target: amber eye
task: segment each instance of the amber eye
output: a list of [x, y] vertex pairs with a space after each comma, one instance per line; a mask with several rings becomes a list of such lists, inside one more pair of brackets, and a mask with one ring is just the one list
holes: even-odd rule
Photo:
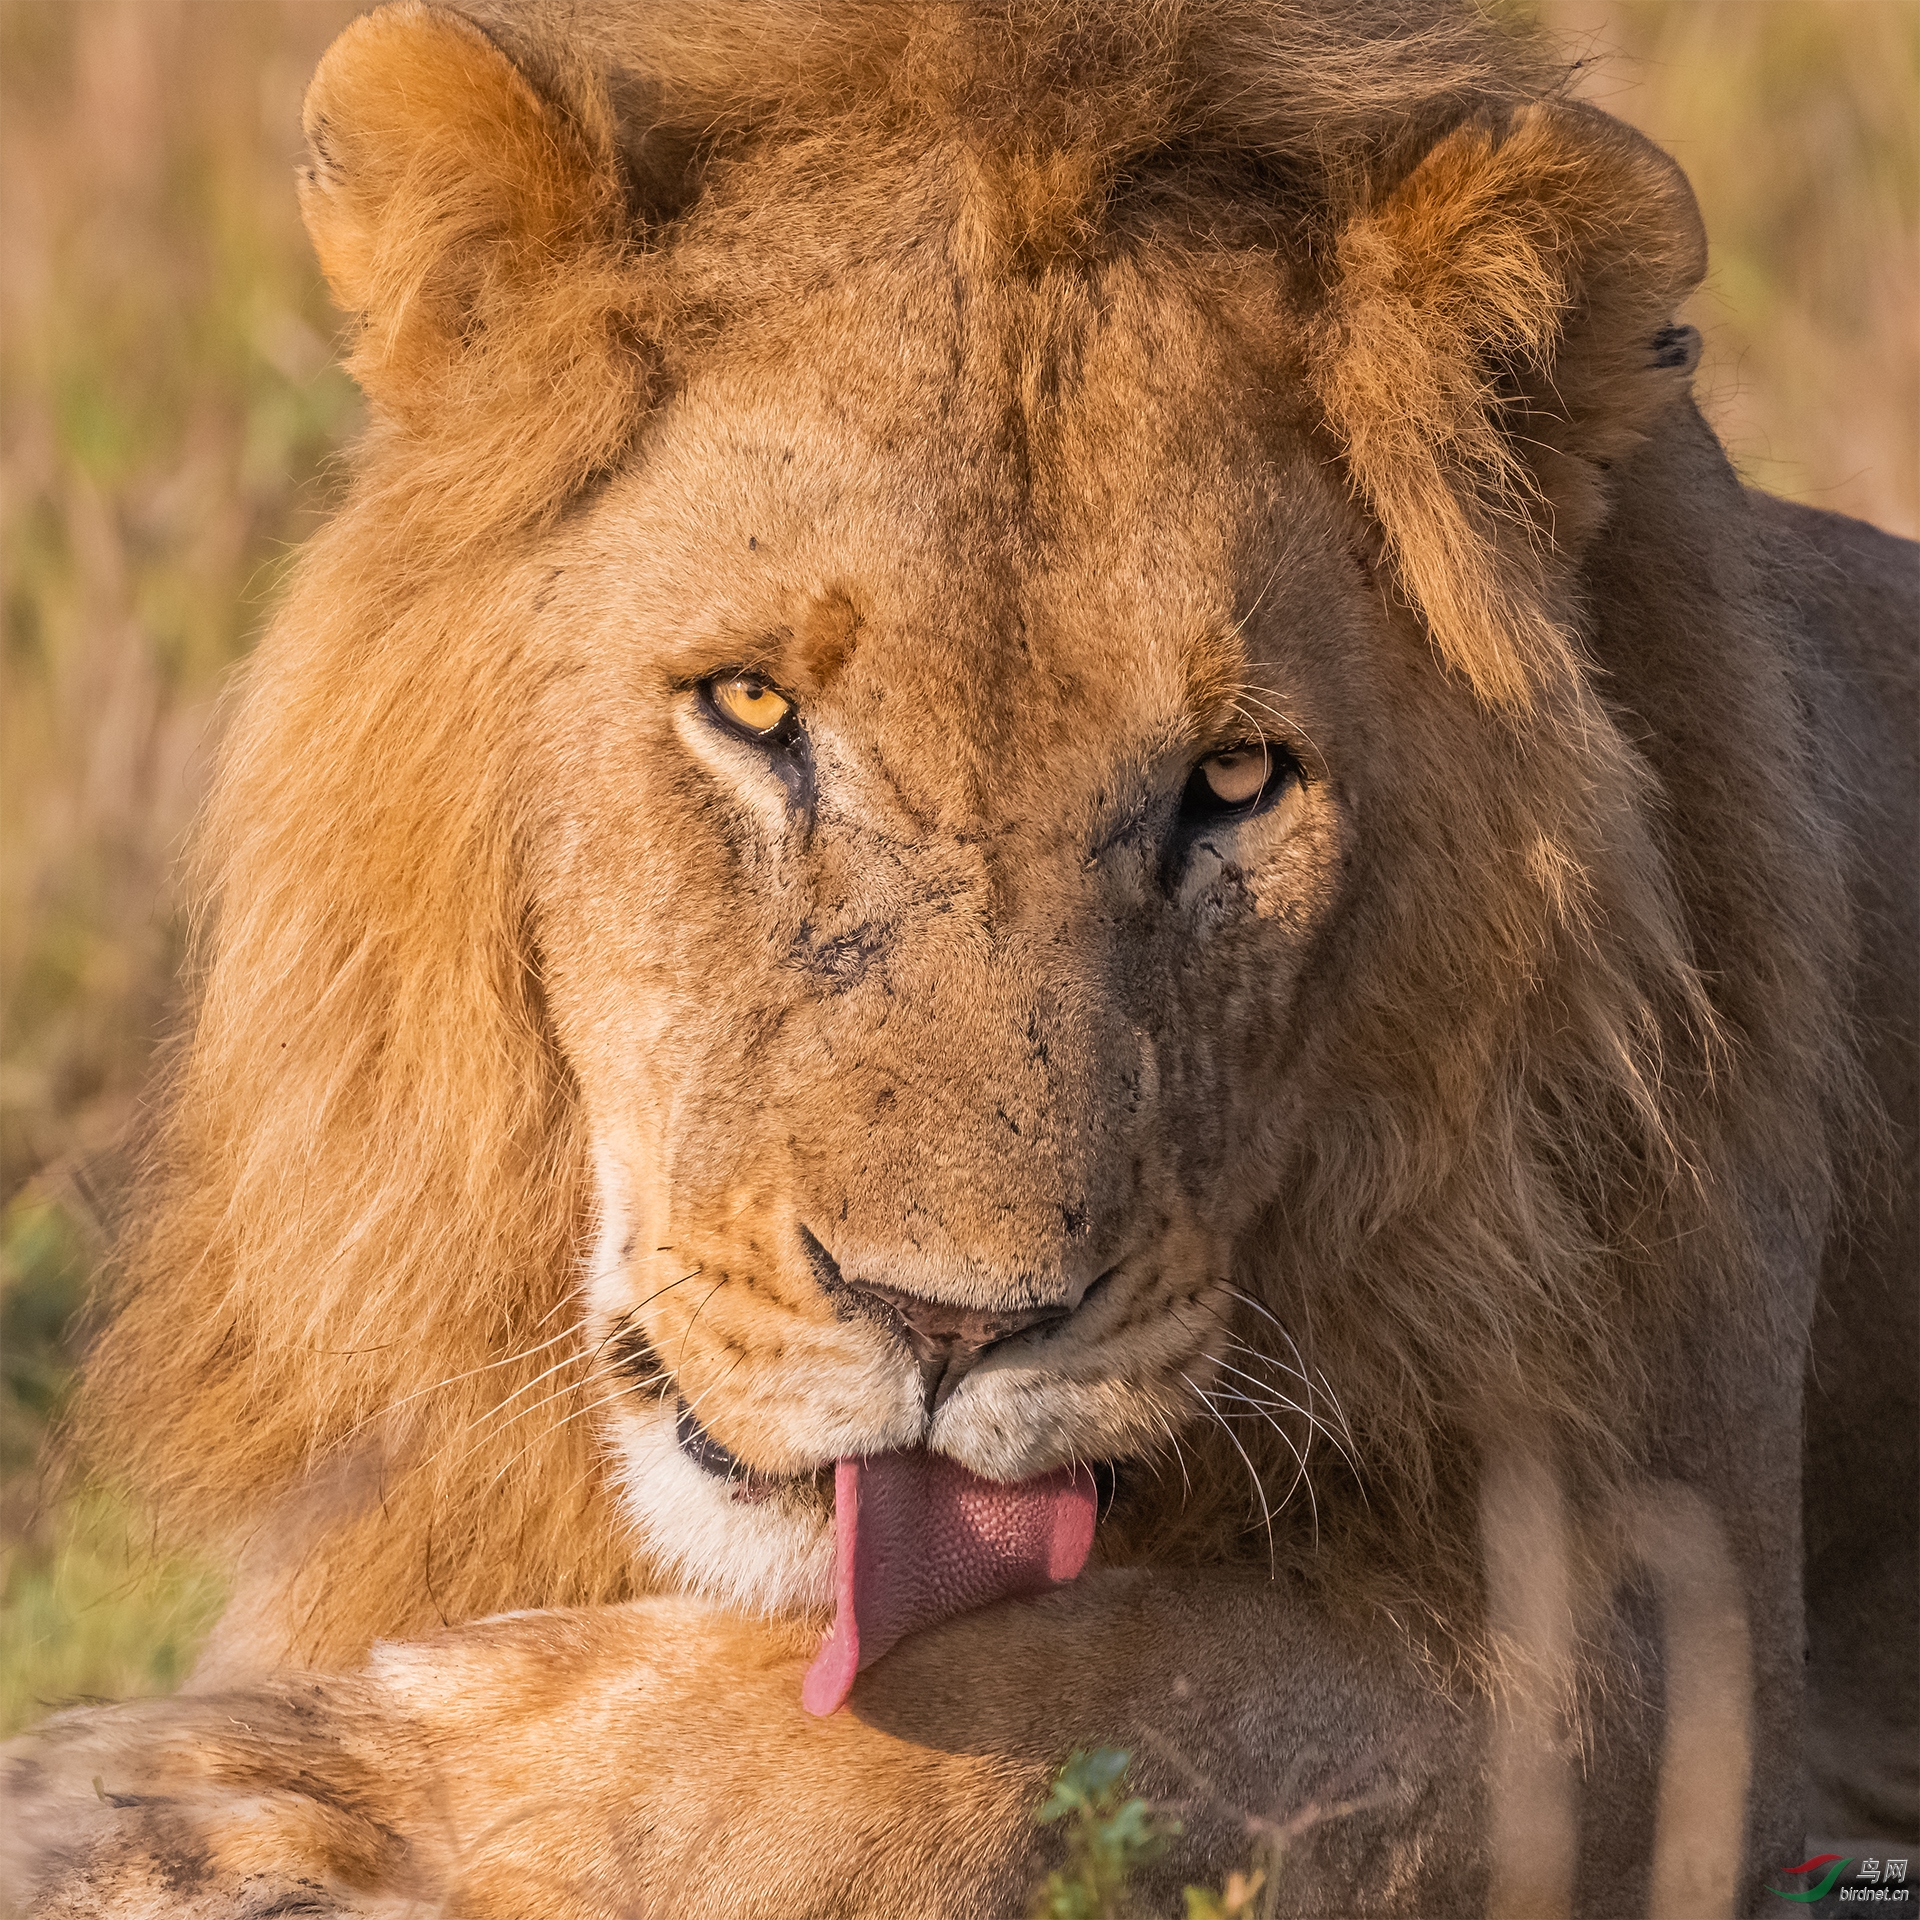
[[758, 737], [770, 736], [778, 731], [793, 712], [793, 703], [762, 679], [749, 674], [720, 677], [706, 684], [706, 697], [716, 713], [743, 731]]
[[1265, 743], [1252, 741], [1213, 755], [1201, 762], [1198, 771], [1212, 799], [1223, 806], [1236, 807], [1248, 805], [1260, 795], [1268, 780], [1272, 758]]
[[1239, 742], [1206, 757], [1193, 767], [1180, 801], [1180, 820], [1190, 827], [1250, 817], [1280, 799], [1294, 782], [1302, 778], [1299, 762], [1283, 743], [1255, 740]]

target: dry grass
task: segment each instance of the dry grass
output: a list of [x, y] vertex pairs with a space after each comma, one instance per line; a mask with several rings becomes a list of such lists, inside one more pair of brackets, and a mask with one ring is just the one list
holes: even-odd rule
[[331, 364], [335, 320], [306, 251], [291, 193], [300, 97], [310, 65], [352, 8], [343, 4], [173, 4], [173, 0], [17, 1], [0, 9], [0, 532], [5, 562], [4, 706], [0, 706], [0, 994], [0, 1202], [5, 1202], [4, 1401], [0, 1403], [0, 1648], [0, 1729], [34, 1716], [41, 1701], [165, 1688], [177, 1679], [213, 1604], [206, 1576], [177, 1563], [103, 1495], [67, 1500], [35, 1470], [35, 1447], [72, 1374], [71, 1318], [89, 1287], [119, 1181], [117, 1150], [173, 998], [182, 920], [169, 878], [197, 802], [222, 681], [263, 617], [279, 562], [324, 506], [323, 467], [358, 411], [351, 387]]
[[[301, 89], [319, 51], [355, 7], [342, 0], [6, 0], [0, 13], [0, 528], [5, 560], [4, 706], [0, 706], [0, 996], [0, 1199], [6, 1210], [0, 1508], [7, 1563], [0, 1615], [0, 1731], [55, 1699], [171, 1685], [217, 1591], [101, 1495], [49, 1497], [33, 1457], [72, 1375], [71, 1316], [86, 1298], [119, 1182], [118, 1150], [173, 997], [183, 918], [169, 879], [198, 798], [222, 684], [264, 616], [282, 559], [326, 505], [328, 456], [353, 429], [358, 404], [330, 357], [335, 323], [299, 229], [291, 187]], [[1714, 240], [1713, 270], [1694, 314], [1709, 343], [1700, 389], [1737, 460], [1756, 482], [1911, 533], [1920, 529], [1917, 206], [1920, 12], [1909, 0], [1548, 0], [1549, 19], [1590, 62], [1583, 90], [1673, 148], [1694, 177]]]

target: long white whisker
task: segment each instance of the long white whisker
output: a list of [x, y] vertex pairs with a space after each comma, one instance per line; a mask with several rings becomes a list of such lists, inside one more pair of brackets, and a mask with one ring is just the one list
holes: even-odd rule
[[576, 1304], [579, 1290], [570, 1288], [557, 1299], [532, 1327], [529, 1331], [537, 1331], [553, 1318], [554, 1314]]
[[1191, 1485], [1187, 1470], [1183, 1451], [1180, 1446], [1176, 1432], [1164, 1414], [1156, 1407], [1151, 1410], [1167, 1434], [1182, 1475], [1183, 1485], [1183, 1502], [1191, 1497]]
[[[1223, 1289], [1233, 1297], [1252, 1307], [1273, 1326], [1294, 1356], [1295, 1364], [1291, 1366], [1281, 1357], [1265, 1353], [1228, 1331], [1227, 1337], [1234, 1346], [1265, 1364], [1276, 1366], [1295, 1375], [1307, 1391], [1308, 1403], [1305, 1411], [1309, 1420], [1318, 1423], [1313, 1409], [1314, 1383], [1305, 1371], [1305, 1360], [1291, 1332], [1260, 1301], [1224, 1281]], [[1341, 1441], [1328, 1429], [1328, 1439], [1338, 1450]]]
[[[1305, 1357], [1290, 1330], [1259, 1299], [1223, 1281], [1224, 1290], [1250, 1307], [1276, 1329], [1294, 1355], [1295, 1365], [1290, 1368], [1312, 1396], [1316, 1380], [1308, 1372]], [[1359, 1470], [1353, 1451], [1355, 1445], [1350, 1425], [1337, 1395], [1321, 1370], [1315, 1368], [1320, 1390], [1339, 1429], [1338, 1435], [1328, 1428], [1328, 1437], [1339, 1449], [1357, 1474]], [[1277, 1365], [1287, 1365], [1276, 1356], [1261, 1355]]]
[[1283, 1409], [1300, 1417], [1310, 1430], [1309, 1444], [1313, 1432], [1332, 1439], [1308, 1407], [1302, 1405], [1274, 1383], [1248, 1372], [1217, 1356], [1209, 1356], [1215, 1365], [1258, 1390], [1258, 1396], [1241, 1392], [1241, 1397], [1269, 1408]]
[[495, 1486], [516, 1463], [543, 1440], [556, 1436], [575, 1421], [623, 1397], [628, 1389], [623, 1387], [615, 1392], [569, 1412], [564, 1418], [535, 1436], [518, 1449], [496, 1472], [488, 1484], [488, 1490]]
[[[1304, 1358], [1292, 1333], [1262, 1301], [1227, 1282], [1221, 1282], [1223, 1290], [1250, 1307], [1276, 1330], [1292, 1352], [1299, 1367], [1305, 1368]], [[1299, 1376], [1307, 1384], [1312, 1384], [1302, 1371]]]
[[497, 1408], [470, 1425], [468, 1432], [484, 1427], [479, 1436], [458, 1458], [464, 1461], [512, 1426], [573, 1393], [577, 1393], [613, 1377], [608, 1374], [590, 1371], [578, 1379], [566, 1382], [496, 1425], [485, 1427], [485, 1422]]
[[[1303, 1406], [1272, 1381], [1251, 1374], [1223, 1359], [1214, 1357], [1214, 1363], [1271, 1396], [1269, 1403], [1300, 1415], [1312, 1431], [1320, 1434], [1352, 1465], [1352, 1461], [1339, 1435], [1317, 1416], [1311, 1404], [1312, 1385], [1308, 1384], [1309, 1402]], [[1265, 1355], [1229, 1337], [1231, 1346], [1244, 1354], [1268, 1364], [1278, 1364]]]
[[570, 1326], [550, 1338], [530, 1348], [522, 1349], [415, 1390], [367, 1415], [352, 1430], [352, 1435], [356, 1435], [373, 1420], [385, 1417], [415, 1400], [463, 1381], [531, 1357], [572, 1336], [577, 1330]]
[[[1273, 1429], [1287, 1446], [1298, 1466], [1304, 1469], [1306, 1457], [1292, 1435], [1273, 1417], [1276, 1410], [1300, 1411], [1293, 1403], [1262, 1399], [1235, 1386], [1223, 1384], [1197, 1390], [1214, 1400], [1226, 1401], [1249, 1409]], [[1215, 1365], [1221, 1364], [1210, 1354], [1207, 1359]]]
[[1235, 1388], [1223, 1388], [1220, 1396], [1249, 1408], [1272, 1428], [1296, 1460], [1296, 1472], [1280, 1501], [1283, 1507], [1297, 1488], [1304, 1487], [1308, 1497], [1315, 1542], [1318, 1538], [1317, 1498], [1309, 1469], [1307, 1455], [1268, 1409], [1249, 1395]]
[[1209, 1414], [1226, 1434], [1245, 1465], [1260, 1502], [1269, 1545], [1270, 1577], [1277, 1575], [1271, 1511], [1262, 1480], [1230, 1424], [1197, 1385], [1183, 1372], [1180, 1376], [1201, 1401]]
[[575, 1362], [584, 1361], [591, 1363], [587, 1355], [577, 1352], [565, 1356], [553, 1365], [501, 1398], [477, 1418], [472, 1424], [476, 1426], [491, 1419], [523, 1394]]

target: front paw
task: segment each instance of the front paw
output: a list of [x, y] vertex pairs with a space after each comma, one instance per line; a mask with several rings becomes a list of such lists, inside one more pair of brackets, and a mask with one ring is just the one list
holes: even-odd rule
[[417, 1910], [402, 1892], [409, 1877], [405, 1843], [369, 1811], [380, 1797], [376, 1783], [337, 1737], [358, 1704], [339, 1683], [291, 1680], [271, 1689], [68, 1711], [0, 1751], [0, 1858], [11, 1909], [37, 1920], [188, 1920], [188, 1916], [351, 1915], [372, 1913], [368, 1889], [388, 1889], [378, 1908], [385, 1920]]

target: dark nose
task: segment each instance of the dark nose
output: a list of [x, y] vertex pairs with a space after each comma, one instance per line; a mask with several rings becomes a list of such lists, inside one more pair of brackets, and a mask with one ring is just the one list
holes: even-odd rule
[[1063, 1319], [1073, 1310], [1067, 1304], [1028, 1309], [984, 1310], [941, 1303], [887, 1284], [847, 1279], [826, 1247], [803, 1224], [798, 1230], [803, 1252], [822, 1290], [842, 1314], [860, 1314], [881, 1320], [904, 1338], [919, 1366], [929, 1413], [943, 1404], [978, 1360], [994, 1346], [1036, 1326]]
[[936, 1411], [958, 1386], [968, 1371], [994, 1346], [1034, 1327], [1064, 1319], [1072, 1309], [1062, 1305], [1025, 1310], [982, 1310], [937, 1302], [888, 1285], [857, 1280], [843, 1283], [849, 1296], [866, 1311], [889, 1322], [904, 1338], [920, 1367], [928, 1412]]

